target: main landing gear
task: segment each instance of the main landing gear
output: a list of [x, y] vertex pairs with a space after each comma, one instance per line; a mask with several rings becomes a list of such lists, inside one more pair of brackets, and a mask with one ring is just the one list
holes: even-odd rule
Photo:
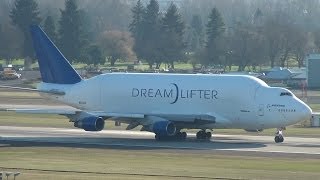
[[284, 141], [283, 132], [281, 132], [285, 129], [283, 128], [278, 128], [276, 134], [275, 133], [275, 138], [274, 139], [276, 143], [282, 143]]
[[196, 135], [197, 139], [202, 140], [204, 140], [211, 139], [212, 135], [212, 133], [211, 132], [207, 132], [204, 130], [200, 130]]
[[[171, 136], [158, 134], [155, 135], [155, 139], [158, 141], [182, 141], [186, 140], [187, 136], [187, 134], [186, 132], [182, 132], [178, 131], [175, 135]], [[200, 130], [200, 131], [196, 133], [196, 138], [199, 140], [207, 140], [211, 139], [212, 135], [212, 133], [208, 131], [207, 133], [205, 130]]]
[[172, 136], [164, 135], [157, 134], [155, 135], [155, 139], [158, 141], [167, 141], [182, 140], [186, 140], [187, 136], [187, 133], [185, 132], [177, 132], [176, 134]]

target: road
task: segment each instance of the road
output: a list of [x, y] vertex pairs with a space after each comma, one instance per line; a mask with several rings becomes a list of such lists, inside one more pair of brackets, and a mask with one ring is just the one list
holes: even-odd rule
[[159, 142], [154, 140], [154, 134], [149, 132], [105, 130], [98, 132], [86, 132], [80, 129], [51, 128], [35, 127], [22, 127], [0, 126], [0, 146], [53, 146], [66, 147], [93, 148], [146, 150], [163, 151], [179, 151], [189, 153], [213, 153], [217, 154], [258, 156], [310, 158], [320, 158], [320, 139], [314, 138], [286, 137], [284, 143], [278, 144], [274, 143], [272, 136], [258, 136], [236, 135], [228, 135], [214, 134], [213, 140], [207, 141], [201, 141], [196, 139], [194, 134], [188, 134], [188, 138], [186, 141], [164, 142]]

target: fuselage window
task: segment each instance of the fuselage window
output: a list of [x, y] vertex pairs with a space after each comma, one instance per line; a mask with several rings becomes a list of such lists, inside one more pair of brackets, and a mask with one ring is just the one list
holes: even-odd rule
[[281, 92], [280, 96], [291, 96], [293, 95], [289, 92]]

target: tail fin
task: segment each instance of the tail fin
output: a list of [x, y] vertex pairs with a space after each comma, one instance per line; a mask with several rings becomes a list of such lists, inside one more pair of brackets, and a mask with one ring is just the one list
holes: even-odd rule
[[38, 61], [39, 66], [42, 79], [42, 81], [47, 83], [66, 84], [74, 84], [80, 82], [82, 79], [76, 71], [70, 64], [68, 61], [54, 44], [39, 26], [33, 25], [31, 28], [31, 33], [34, 47]]

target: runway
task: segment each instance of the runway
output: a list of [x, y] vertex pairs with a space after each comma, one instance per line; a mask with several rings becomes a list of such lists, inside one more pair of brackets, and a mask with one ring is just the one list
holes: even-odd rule
[[274, 143], [272, 136], [258, 136], [236, 135], [228, 135], [214, 134], [213, 140], [207, 141], [201, 141], [196, 139], [194, 134], [189, 133], [187, 141], [181, 141], [159, 142], [154, 140], [154, 134], [149, 132], [127, 131], [122, 131], [106, 130], [98, 132], [86, 132], [80, 129], [49, 128], [37, 127], [22, 127], [0, 126], [0, 146], [54, 146], [65, 147], [88, 148], [124, 149], [127, 150], [143, 150], [166, 151], [179, 151], [189, 153], [211, 153], [237, 155], [247, 155], [283, 157], [312, 158], [320, 158], [320, 139], [312, 138], [285, 137], [285, 142], [280, 144]]

